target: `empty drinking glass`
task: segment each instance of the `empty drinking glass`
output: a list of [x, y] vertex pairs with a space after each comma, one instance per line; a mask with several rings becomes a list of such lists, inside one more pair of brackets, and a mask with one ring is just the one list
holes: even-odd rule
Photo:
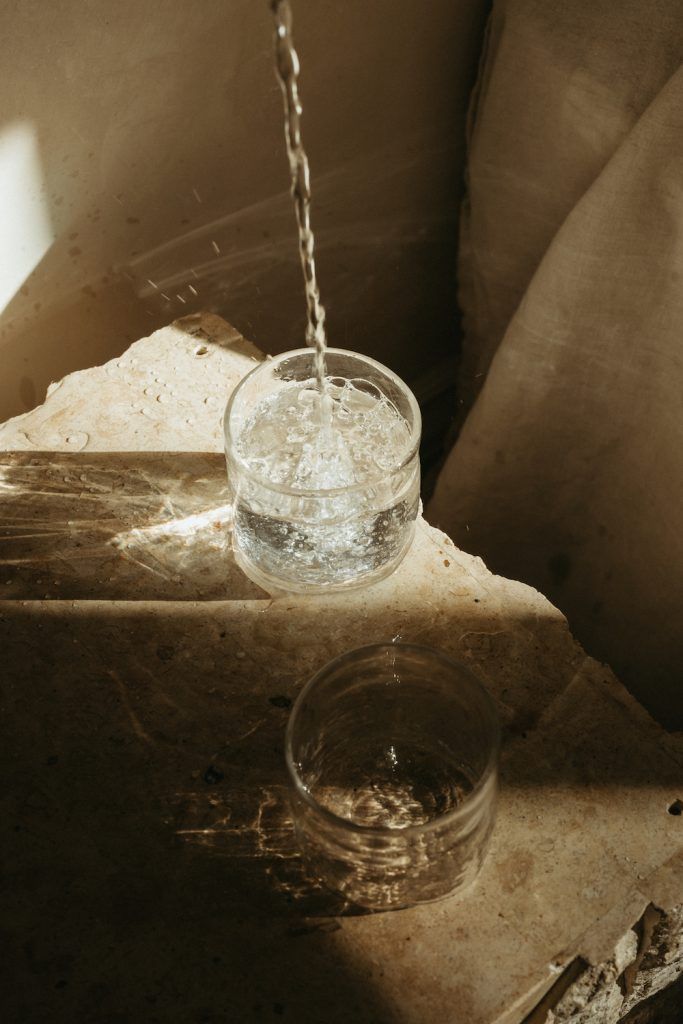
[[291, 782], [292, 816], [300, 846], [313, 871], [327, 886], [351, 902], [370, 908], [393, 908], [434, 900], [468, 886], [475, 878], [483, 860], [494, 821], [500, 724], [494, 701], [468, 669], [437, 650], [417, 645], [388, 643], [367, 646], [345, 654], [326, 665], [306, 685], [295, 703], [286, 732], [286, 760]]

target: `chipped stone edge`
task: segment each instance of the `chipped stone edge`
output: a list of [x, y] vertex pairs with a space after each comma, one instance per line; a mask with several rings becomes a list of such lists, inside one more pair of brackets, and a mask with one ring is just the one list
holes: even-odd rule
[[[562, 973], [551, 984], [535, 1006], [523, 1019], [523, 1024], [617, 1024], [644, 1002], [676, 983], [683, 974], [683, 850], [655, 870], [639, 889], [634, 891], [618, 906], [609, 911], [598, 924], [574, 944], [571, 952], [557, 958], [549, 967]], [[495, 1024], [505, 1024], [514, 1018], [506, 1015]]]
[[122, 354], [95, 366], [74, 370], [58, 381], [53, 381], [48, 385], [44, 401], [33, 408], [0, 423], [0, 450], [4, 450], [3, 439], [19, 432], [29, 417], [46, 404], [63, 386], [66, 382], [75, 382], [82, 374], [97, 370], [107, 371], [118, 363], [126, 363], [136, 359], [139, 351], [156, 335], [161, 331], [176, 331], [185, 336], [191, 336], [199, 339], [203, 337], [235, 352], [260, 361], [264, 359], [264, 355], [254, 344], [243, 337], [238, 330], [216, 314], [205, 312], [199, 312], [184, 316], [130, 344]]

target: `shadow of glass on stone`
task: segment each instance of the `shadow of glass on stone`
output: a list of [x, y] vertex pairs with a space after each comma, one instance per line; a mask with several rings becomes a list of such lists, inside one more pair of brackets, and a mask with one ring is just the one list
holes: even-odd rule
[[0, 599], [197, 600], [245, 599], [265, 596], [261, 590], [243, 576], [232, 555], [232, 504], [225, 477], [225, 461], [221, 455], [180, 452], [69, 453], [32, 451], [0, 453]]

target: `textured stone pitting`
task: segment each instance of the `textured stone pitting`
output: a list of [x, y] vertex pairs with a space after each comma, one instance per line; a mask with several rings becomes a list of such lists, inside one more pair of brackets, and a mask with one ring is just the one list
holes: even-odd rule
[[549, 1024], [589, 1024], [593, 1021], [600, 1021], [606, 1024], [614, 1024], [618, 1021], [623, 1003], [623, 996], [619, 982], [626, 968], [634, 962], [638, 948], [638, 940], [635, 931], [629, 929], [619, 941], [616, 946], [612, 957], [600, 964], [588, 966], [562, 997], [547, 1018]]
[[640, 1003], [683, 978], [683, 899], [680, 904], [661, 912], [654, 908], [650, 940], [645, 949], [631, 988], [624, 1001], [623, 1014], [629, 1013]]
[[[71, 376], [52, 388], [45, 405], [0, 427], [0, 644], [3, 667], [1, 771], [12, 782], [0, 797], [5, 874], [15, 895], [5, 919], [5, 967], [11, 974], [7, 1018], [27, 1022], [90, 1020], [266, 1020], [278, 1015], [305, 1024], [519, 1023], [612, 1024], [674, 979], [682, 964], [683, 818], [667, 811], [683, 794], [682, 738], [665, 734], [606, 669], [578, 648], [557, 608], [528, 586], [497, 577], [420, 518], [411, 552], [393, 576], [365, 590], [323, 598], [267, 594], [242, 577], [232, 561], [221, 417], [229, 391], [261, 355], [226, 324], [208, 316], [188, 318], [136, 343], [119, 360]], [[464, 897], [390, 914], [358, 915], [325, 893], [301, 868], [288, 817], [282, 743], [288, 708], [307, 678], [328, 659], [352, 647], [391, 638], [432, 644], [470, 665], [499, 703], [504, 726], [501, 798], [490, 854], [475, 888]]]
[[683, 978], [683, 906], [679, 905], [664, 912], [650, 903], [634, 926], [626, 931], [616, 944], [612, 956], [598, 964], [592, 965], [583, 961], [575, 979], [543, 1011], [529, 1018], [529, 1024], [620, 1024], [646, 1001]]
[[262, 358], [260, 351], [223, 320], [211, 314], [196, 314], [184, 318], [129, 347], [123, 355], [101, 366], [73, 373], [50, 386], [45, 404], [0, 426], [0, 450], [44, 450], [65, 452], [144, 451], [168, 452], [175, 451], [209, 452], [222, 450], [222, 417], [228, 397], [238, 380]]

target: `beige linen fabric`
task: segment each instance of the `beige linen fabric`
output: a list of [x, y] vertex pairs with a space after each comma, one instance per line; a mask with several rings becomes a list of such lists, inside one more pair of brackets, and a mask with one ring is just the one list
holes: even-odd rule
[[494, 5], [473, 111], [469, 144], [468, 193], [462, 220], [460, 295], [465, 331], [460, 407], [471, 408], [439, 479], [428, 515], [468, 551], [481, 554], [494, 570], [532, 583], [565, 611], [576, 634], [591, 653], [609, 662], [647, 707], [668, 723], [683, 727], [683, 106], [683, 0], [510, 0]]

